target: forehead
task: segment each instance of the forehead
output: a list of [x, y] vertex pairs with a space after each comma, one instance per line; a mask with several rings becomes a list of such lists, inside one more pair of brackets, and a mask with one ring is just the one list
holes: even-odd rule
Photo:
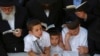
[[41, 24], [36, 25], [32, 26], [33, 29], [38, 29], [42, 27]]
[[79, 27], [78, 27], [74, 29], [69, 29], [69, 31], [74, 31], [79, 30]]
[[61, 37], [58, 35], [51, 35], [51, 38], [55, 39]]

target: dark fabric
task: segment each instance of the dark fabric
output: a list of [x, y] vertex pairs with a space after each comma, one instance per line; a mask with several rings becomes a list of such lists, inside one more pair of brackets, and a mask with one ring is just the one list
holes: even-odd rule
[[[95, 54], [100, 54], [100, 41], [95, 40], [91, 38], [88, 38], [88, 43], [89, 47], [88, 45], [89, 50], [89, 54], [92, 56]], [[96, 38], [95, 36], [94, 38]]]
[[[27, 16], [26, 18], [27, 14], [25, 8], [19, 7], [16, 6], [15, 20], [15, 28], [19, 28], [22, 29], [23, 32], [21, 37], [19, 37], [19, 38], [15, 36], [11, 33], [9, 33], [4, 35], [3, 34], [1, 38], [4, 44], [4, 48], [5, 47], [7, 52], [22, 52], [24, 51], [24, 47], [23, 38], [26, 32], [28, 32], [26, 30], [26, 26]], [[7, 21], [6, 20], [2, 20], [1, 14], [0, 16], [0, 33], [5, 32], [3, 31], [10, 30], [11, 29]], [[15, 50], [16, 47], [16, 51]]]
[[93, 27], [87, 31], [89, 32], [88, 35], [88, 42], [89, 52], [91, 55], [92, 56], [95, 54], [100, 54], [100, 18], [97, 18], [99, 19], [95, 21], [95, 23], [94, 27]]
[[0, 6], [8, 6], [15, 5], [14, 0], [0, 0]]
[[3, 46], [1, 39], [0, 40], [0, 56], [8, 56], [4, 47]]
[[21, 6], [25, 7], [26, 3], [30, 0], [14, 0], [14, 2], [19, 6]]

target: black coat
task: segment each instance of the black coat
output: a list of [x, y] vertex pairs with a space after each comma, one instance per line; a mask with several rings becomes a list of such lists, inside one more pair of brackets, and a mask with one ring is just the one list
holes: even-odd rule
[[2, 43], [1, 38], [0, 41], [0, 56], [7, 56], [6, 50], [5, 49]]
[[62, 20], [62, 0], [58, 0], [58, 1], [52, 4], [49, 10], [50, 10], [50, 13], [48, 19], [46, 16], [43, 8], [39, 2], [36, 1], [38, 0], [30, 0], [27, 4], [26, 6], [29, 14], [30, 19], [32, 17], [36, 19], [38, 19], [43, 22], [46, 23], [48, 24], [46, 25], [54, 24], [58, 27], [59, 26], [61, 26]]
[[[84, 12], [88, 13], [87, 14], [87, 20], [86, 21], [82, 19], [80, 19], [81, 25], [86, 28], [90, 28], [89, 27], [94, 25], [92, 25], [93, 23], [100, 14], [100, 12], [98, 8], [99, 2], [98, 4], [98, 0], [93, 1], [95, 0], [82, 0], [82, 2], [87, 1], [87, 3], [84, 9]], [[73, 3], [73, 0], [63, 0], [63, 5], [65, 9], [65, 6], [70, 5], [74, 4]], [[67, 13], [65, 17], [68, 15]]]
[[88, 46], [90, 55], [93, 56], [95, 54], [100, 54], [100, 18], [97, 18], [99, 19], [94, 22], [94, 27], [91, 26], [91, 29], [88, 30], [89, 34], [88, 32]]
[[26, 4], [29, 0], [15, 0], [13, 1], [17, 4], [15, 5], [21, 6], [25, 6]]
[[[17, 28], [21, 28], [23, 32], [21, 37], [19, 37], [19, 38], [15, 36], [11, 33], [6, 34], [4, 35], [2, 34], [2, 37], [0, 36], [2, 40], [7, 52], [22, 52], [24, 51], [24, 48], [23, 37], [27, 31], [25, 30], [26, 28], [26, 19], [27, 21], [26, 16], [27, 16], [26, 11], [24, 8], [18, 7], [16, 6], [15, 20], [15, 30]], [[7, 21], [6, 20], [2, 20], [2, 17], [0, 13], [0, 32], [1, 34], [3, 32], [11, 29]], [[16, 51], [15, 50], [16, 47]]]

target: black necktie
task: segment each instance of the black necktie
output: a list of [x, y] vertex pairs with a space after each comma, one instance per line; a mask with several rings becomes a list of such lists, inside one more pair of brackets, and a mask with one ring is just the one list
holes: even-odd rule
[[37, 40], [35, 42], [40, 52], [40, 53], [44, 53], [42, 49]]

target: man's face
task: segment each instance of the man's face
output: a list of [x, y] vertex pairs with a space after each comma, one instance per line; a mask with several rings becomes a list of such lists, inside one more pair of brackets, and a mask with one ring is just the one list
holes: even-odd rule
[[2, 6], [0, 7], [3, 12], [8, 15], [13, 11], [13, 6], [5, 7]]
[[53, 46], [57, 46], [59, 42], [60, 36], [56, 35], [52, 35], [50, 38], [51, 43]]
[[41, 37], [42, 33], [42, 28], [41, 24], [40, 24], [33, 26], [31, 31], [29, 32], [32, 34], [37, 37]]
[[51, 4], [46, 3], [48, 4], [42, 4], [44, 9], [49, 9], [50, 5]]

